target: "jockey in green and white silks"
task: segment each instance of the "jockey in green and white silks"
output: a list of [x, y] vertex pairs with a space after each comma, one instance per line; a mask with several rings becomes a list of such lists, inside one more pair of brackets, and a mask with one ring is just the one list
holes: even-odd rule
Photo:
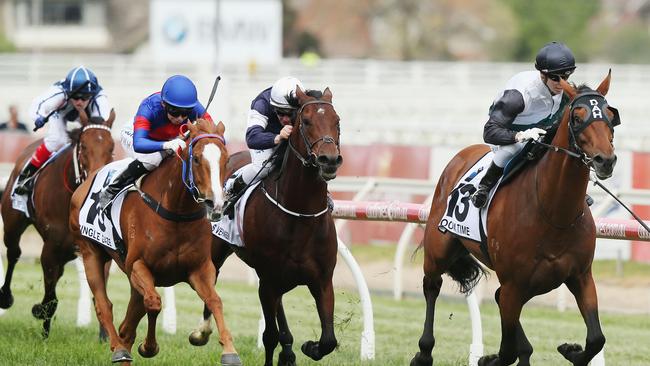
[[507, 82], [505, 87], [496, 97], [489, 110], [489, 118], [484, 128], [484, 141], [490, 145], [495, 155], [493, 161], [472, 197], [473, 204], [477, 207], [485, 207], [489, 193], [499, 179], [507, 162], [522, 149], [527, 141], [532, 139], [537, 140], [558, 121], [564, 108], [568, 101], [560, 85], [560, 78], [567, 79], [575, 69], [575, 60], [571, 51], [566, 45], [556, 42], [552, 42], [542, 47], [537, 56], [535, 66], [538, 71], [527, 71], [516, 74]]

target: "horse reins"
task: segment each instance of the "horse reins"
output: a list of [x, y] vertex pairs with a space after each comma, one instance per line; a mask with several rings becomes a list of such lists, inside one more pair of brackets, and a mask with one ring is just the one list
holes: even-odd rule
[[[80, 158], [82, 152], [79, 146], [81, 141], [78, 141], [74, 146], [71, 156], [66, 163], [64, 167], [63, 174], [63, 180], [64, 186], [68, 192], [73, 193], [74, 191], [70, 186], [66, 178], [68, 168], [71, 162], [74, 168], [75, 180], [75, 185], [78, 186], [87, 178], [88, 172], [83, 165]], [[101, 124], [90, 124], [83, 127], [80, 134], [90, 129], [100, 129], [108, 131], [110, 134], [111, 128], [105, 125]]]
[[293, 145], [289, 138], [288, 143], [289, 147], [294, 154], [301, 162], [306, 167], [318, 167], [316, 160], [317, 156], [315, 151], [313, 149], [317, 143], [322, 142], [322, 145], [329, 143], [335, 144], [340, 155], [340, 147], [338, 142], [332, 137], [328, 135], [321, 137], [312, 143], [309, 140], [305, 134], [303, 126], [302, 114], [306, 105], [319, 104], [325, 104], [333, 107], [333, 103], [321, 100], [311, 100], [302, 104], [297, 113], [297, 116], [299, 124], [299, 131], [305, 145], [307, 158], [302, 156]]

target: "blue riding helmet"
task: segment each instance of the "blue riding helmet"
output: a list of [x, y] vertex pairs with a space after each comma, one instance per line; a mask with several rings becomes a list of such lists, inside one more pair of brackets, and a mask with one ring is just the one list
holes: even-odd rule
[[82, 94], [93, 96], [97, 95], [102, 89], [98, 82], [96, 75], [89, 69], [83, 66], [79, 66], [70, 70], [65, 79], [60, 83], [66, 93], [70, 98], [72, 93], [77, 95]]
[[197, 94], [197, 90], [193, 82], [185, 76], [181, 75], [174, 75], [167, 79], [162, 88], [161, 93], [162, 100], [167, 104], [175, 107], [187, 109], [192, 108], [198, 103]]

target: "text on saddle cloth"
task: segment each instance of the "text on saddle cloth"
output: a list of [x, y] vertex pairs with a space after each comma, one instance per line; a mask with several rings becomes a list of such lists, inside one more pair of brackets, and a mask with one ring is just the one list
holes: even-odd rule
[[500, 184], [501, 180], [495, 186], [491, 191], [489, 195], [488, 202], [484, 209], [476, 208], [471, 202], [470, 197], [475, 192], [480, 181], [485, 174], [493, 159], [494, 154], [490, 151], [465, 173], [451, 192], [447, 200], [447, 206], [444, 214], [437, 228], [443, 233], [450, 232], [458, 236], [472, 240], [481, 243], [486, 236], [487, 213], [493, 197]]
[[122, 171], [134, 160], [130, 158], [125, 159], [113, 162], [105, 166], [98, 171], [92, 183], [88, 194], [82, 205], [79, 215], [79, 220], [81, 235], [89, 239], [95, 243], [113, 250], [120, 250], [120, 246], [123, 240], [119, 220], [122, 206], [125, 196], [126, 188], [117, 194], [114, 199], [110, 209], [110, 216], [106, 215], [104, 211], [99, 209], [98, 204], [100, 191], [111, 183], [113, 179], [118, 173]]
[[[18, 180], [19, 179], [15, 179], [12, 186], [11, 191], [12, 192], [11, 196], [12, 208], [18, 211], [23, 212], [29, 219], [30, 215], [28, 205], [29, 196], [34, 192], [31, 190], [29, 194], [19, 195], [14, 192], [17, 186]], [[32, 177], [29, 178], [31, 186], [34, 187], [39, 176], [41, 171], [59, 157], [62, 153], [72, 145], [69, 142], [49, 157]], [[27, 159], [22, 167], [21, 172], [30, 163], [30, 159]]]
[[[234, 212], [233, 219], [230, 219], [227, 215], [223, 215], [218, 221], [211, 222], [213, 235], [218, 237], [235, 246], [244, 247], [244, 244], [242, 238], [244, 212], [247, 201], [253, 191], [262, 182], [257, 182], [246, 189], [244, 193], [234, 206]], [[236, 177], [235, 173], [232, 177]]]

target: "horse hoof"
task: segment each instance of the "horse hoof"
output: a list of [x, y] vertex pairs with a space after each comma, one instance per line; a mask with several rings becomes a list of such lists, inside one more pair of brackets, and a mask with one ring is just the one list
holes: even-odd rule
[[44, 320], [46, 319], [46, 316], [43, 305], [39, 303], [35, 304], [34, 304], [31, 311], [33, 316], [37, 319]]
[[222, 354], [221, 359], [221, 365], [226, 366], [240, 366], [242, 365], [241, 360], [238, 354], [234, 353], [229, 353], [231, 354]]
[[320, 354], [319, 350], [319, 346], [318, 342], [310, 341], [306, 341], [301, 347], [301, 351], [307, 356], [316, 361], [317, 361], [321, 360], [323, 356]]
[[188, 338], [189, 339], [189, 343], [194, 346], [203, 346], [207, 344], [209, 340], [209, 337], [212, 332], [211, 330], [205, 331], [200, 331], [196, 330], [191, 333], [190, 334]]
[[295, 363], [296, 358], [295, 354], [292, 352], [286, 352], [282, 351], [284, 352], [280, 352], [278, 360], [278, 366], [296, 366], [296, 361]]
[[426, 357], [424, 356], [419, 352], [418, 351], [412, 360], [411, 359], [410, 366], [432, 366], [433, 362], [433, 360], [431, 356]]
[[581, 345], [577, 344], [569, 344], [565, 343], [557, 347], [558, 352], [563, 355], [566, 359], [573, 362], [573, 358], [574, 359], [576, 354], [583, 352], [583, 349]]
[[499, 363], [499, 356], [496, 354], [490, 354], [492, 355], [487, 355], [480, 358], [478, 362], [478, 366], [487, 366], [498, 365]]
[[5, 291], [4, 289], [0, 288], [0, 308], [4, 309], [8, 309], [12, 306], [14, 302], [14, 298], [10, 290]]
[[111, 360], [112, 363], [125, 362], [132, 362], [133, 360], [131, 354], [125, 349], [121, 349], [113, 352]]
[[159, 351], [159, 347], [157, 343], [156, 346], [153, 351], [148, 351], [148, 350], [144, 348], [144, 344], [142, 342], [138, 347], [138, 352], [142, 357], [147, 358], [151, 358], [157, 355]]

